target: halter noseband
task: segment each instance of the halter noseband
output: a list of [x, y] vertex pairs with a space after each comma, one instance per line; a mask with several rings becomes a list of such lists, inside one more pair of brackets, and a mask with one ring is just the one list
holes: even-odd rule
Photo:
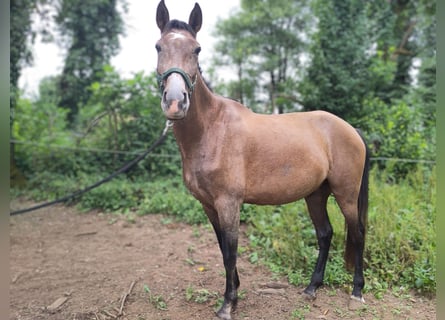
[[161, 74], [157, 74], [157, 80], [161, 95], [162, 95], [165, 88], [164, 81], [173, 73], [177, 73], [182, 76], [186, 84], [189, 91], [189, 98], [192, 95], [197, 78], [197, 75], [195, 78], [194, 82], [192, 82], [191, 77], [183, 70], [179, 68], [174, 67], [169, 69], [163, 73]]

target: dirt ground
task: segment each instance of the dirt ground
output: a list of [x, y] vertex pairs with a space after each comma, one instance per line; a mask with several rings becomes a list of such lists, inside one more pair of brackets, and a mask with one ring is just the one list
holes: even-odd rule
[[[169, 319], [173, 320], [196, 319], [214, 319], [217, 306], [221, 301], [225, 281], [221, 256], [212, 229], [208, 226], [192, 226], [176, 222], [166, 215], [126, 216], [96, 212], [80, 213], [74, 208], [59, 205], [12, 217], [10, 223], [10, 319], [95, 320], [124, 319]], [[436, 319], [435, 301], [413, 295], [394, 296], [389, 293], [380, 300], [369, 294], [365, 294], [366, 306], [353, 312], [348, 309], [349, 294], [343, 289], [323, 287], [318, 291], [317, 299], [312, 302], [306, 301], [301, 294], [303, 287], [296, 287], [288, 284], [285, 278], [276, 278], [263, 266], [249, 263], [248, 241], [243, 231], [238, 267], [241, 281], [239, 305], [232, 319], [429, 319]], [[33, 203], [23, 201], [10, 204], [13, 210], [28, 207]]]

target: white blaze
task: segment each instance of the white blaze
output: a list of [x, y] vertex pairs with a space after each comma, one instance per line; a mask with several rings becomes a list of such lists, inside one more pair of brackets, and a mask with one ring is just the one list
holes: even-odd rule
[[184, 39], [185, 37], [184, 35], [180, 33], [173, 32], [171, 33], [170, 34], [170, 39], [173, 40], [180, 39]]

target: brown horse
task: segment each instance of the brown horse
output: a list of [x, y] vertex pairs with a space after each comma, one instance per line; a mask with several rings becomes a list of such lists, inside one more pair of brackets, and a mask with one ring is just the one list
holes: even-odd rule
[[195, 37], [202, 24], [202, 11], [197, 3], [190, 15], [188, 23], [170, 19], [168, 10], [163, 0], [158, 4], [156, 20], [162, 37], [156, 44], [158, 54], [157, 73], [162, 96], [161, 105], [166, 117], [174, 122], [173, 130], [182, 158], [184, 183], [196, 199], [200, 201], [215, 231], [222, 254], [226, 275], [224, 302], [217, 314], [220, 319], [230, 319], [237, 302], [237, 290], [240, 284], [236, 266], [240, 208], [243, 203], [280, 205], [304, 198], [316, 231], [319, 247], [319, 254], [310, 283], [303, 293], [314, 299], [316, 290], [322, 283], [333, 231], [328, 216], [326, 206], [329, 195], [333, 194], [345, 218], [347, 229], [345, 259], [347, 267], [354, 268], [352, 299], [363, 301], [361, 292], [364, 285], [363, 268], [363, 257], [368, 197], [368, 151], [363, 139], [351, 125], [334, 115], [321, 111], [269, 115], [257, 114], [237, 102], [214, 94], [203, 80], [198, 63], [198, 55], [201, 49]]

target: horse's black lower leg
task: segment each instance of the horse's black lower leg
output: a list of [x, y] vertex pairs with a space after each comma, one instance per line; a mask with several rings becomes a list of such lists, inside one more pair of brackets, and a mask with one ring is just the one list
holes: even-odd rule
[[322, 285], [328, 256], [332, 237], [333, 233], [332, 228], [328, 228], [325, 230], [317, 232], [318, 243], [319, 247], [319, 252], [314, 270], [311, 279], [310, 283], [304, 292], [313, 298], [315, 298], [315, 293], [318, 288]]
[[224, 297], [224, 303], [217, 313], [217, 316], [221, 319], [231, 319], [231, 312], [235, 310], [237, 303], [237, 290], [240, 284], [239, 277], [236, 266], [238, 241], [238, 233], [239, 221], [235, 215], [234, 224], [232, 224], [225, 222], [221, 223], [220, 218], [221, 218], [213, 208], [203, 206], [213, 227], [218, 240], [219, 245], [223, 258], [224, 265], [226, 273], [226, 285]]
[[227, 231], [221, 230], [221, 242], [220, 244], [223, 257], [224, 265], [226, 273], [226, 287], [224, 297], [224, 302], [221, 308], [217, 313], [218, 317], [222, 319], [231, 319], [230, 313], [235, 310], [237, 303], [237, 290], [240, 284], [239, 278], [236, 266], [237, 255], [238, 231]]
[[323, 284], [323, 280], [333, 232], [326, 209], [327, 199], [329, 195], [329, 191], [327, 187], [322, 187], [322, 188], [305, 198], [309, 213], [315, 228], [319, 247], [319, 252], [314, 270], [311, 279], [310, 283], [304, 292], [309, 297], [313, 299], [316, 297], [316, 290]]

